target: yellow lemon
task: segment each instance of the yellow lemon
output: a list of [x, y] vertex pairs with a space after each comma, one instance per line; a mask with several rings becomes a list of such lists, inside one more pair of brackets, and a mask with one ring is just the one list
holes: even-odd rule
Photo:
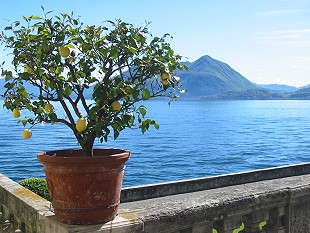
[[165, 79], [161, 78], [160, 81], [161, 81], [163, 85], [169, 85], [169, 83], [167, 79]]
[[48, 113], [52, 113], [54, 110], [53, 105], [52, 105], [48, 103], [44, 106], [44, 109], [47, 114]]
[[77, 131], [81, 133], [82, 132], [86, 130], [87, 128], [88, 123], [86, 119], [84, 118], [79, 118], [76, 123], [76, 127]]
[[32, 131], [29, 129], [25, 129], [22, 133], [22, 137], [25, 139], [29, 139], [32, 135]]
[[13, 117], [16, 118], [20, 117], [21, 113], [21, 111], [20, 110], [16, 108], [16, 110], [15, 108], [12, 112]]
[[27, 64], [24, 68], [24, 73], [31, 73], [32, 72], [32, 68], [28, 65]]
[[63, 57], [68, 57], [70, 54], [70, 49], [66, 46], [61, 46], [59, 49], [59, 55]]
[[121, 105], [118, 101], [114, 101], [111, 106], [112, 106], [113, 111], [120, 111], [121, 109]]
[[161, 79], [162, 80], [166, 80], [171, 78], [170, 74], [166, 72], [164, 72], [163, 74], [162, 72]]

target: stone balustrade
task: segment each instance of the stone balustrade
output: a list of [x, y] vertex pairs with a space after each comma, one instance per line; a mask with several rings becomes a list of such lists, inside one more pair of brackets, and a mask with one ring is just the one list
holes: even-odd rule
[[120, 206], [118, 216], [110, 223], [87, 226], [66, 225], [56, 221], [52, 209], [51, 203], [33, 193], [6, 177], [0, 174], [0, 232], [51, 233], [86, 233], [90, 232], [117, 233], [162, 233], [259, 233], [310, 233], [310, 163], [301, 164], [211, 177], [126, 188], [122, 189], [122, 202]]

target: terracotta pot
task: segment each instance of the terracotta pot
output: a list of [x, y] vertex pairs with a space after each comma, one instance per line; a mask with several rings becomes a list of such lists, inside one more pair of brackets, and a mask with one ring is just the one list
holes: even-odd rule
[[69, 224], [93, 224], [107, 222], [111, 220], [116, 216], [118, 206], [120, 202], [120, 195], [124, 173], [125, 163], [128, 159], [130, 155], [129, 151], [117, 149], [94, 149], [94, 157], [83, 157], [81, 148], [71, 150], [63, 150], [44, 152], [38, 154], [38, 160], [44, 165], [44, 169], [49, 190], [56, 218], [61, 222]]

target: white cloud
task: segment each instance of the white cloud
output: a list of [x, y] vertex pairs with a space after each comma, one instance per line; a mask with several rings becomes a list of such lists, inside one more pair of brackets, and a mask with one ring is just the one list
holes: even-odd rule
[[257, 34], [252, 37], [252, 40], [268, 45], [275, 46], [280, 46], [284, 48], [310, 48], [310, 28], [305, 28], [307, 29], [286, 30], [280, 30], [268, 32], [256, 33]]

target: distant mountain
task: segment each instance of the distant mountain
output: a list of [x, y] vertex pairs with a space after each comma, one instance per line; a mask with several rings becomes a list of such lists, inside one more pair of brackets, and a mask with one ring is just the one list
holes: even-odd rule
[[310, 86], [310, 84], [303, 86], [298, 89], [300, 89], [309, 88]]
[[185, 97], [193, 98], [209, 96], [218, 94], [230, 91], [241, 91], [251, 89], [255, 89], [258, 87], [248, 80], [239, 73], [233, 69], [227, 64], [212, 58], [210, 56], [206, 55], [191, 63], [186, 63], [189, 68], [187, 71], [180, 71], [176, 74], [181, 78], [181, 83], [183, 87], [187, 89], [187, 93]]
[[285, 85], [275, 84], [255, 84], [259, 87], [267, 89], [273, 92], [280, 93], [284, 93], [297, 91], [298, 89], [297, 87]]
[[[181, 79], [181, 84], [184, 89], [187, 89], [187, 93], [183, 94], [181, 98], [220, 100], [235, 100], [240, 99], [244, 100], [265, 99], [267, 100], [272, 99], [310, 99], [310, 85], [299, 88], [291, 86], [275, 84], [264, 85], [260, 84], [255, 84], [246, 79], [246, 78], [225, 63], [212, 58], [206, 55], [193, 62], [183, 62], [190, 69], [176, 72]], [[28, 92], [38, 94], [38, 90], [27, 83], [25, 85]], [[85, 90], [85, 95], [87, 99], [91, 99], [93, 87]], [[4, 87], [4, 79], [0, 79], [0, 87]], [[4, 91], [4, 88], [0, 88], [0, 94], [2, 95]]]
[[[25, 87], [28, 92], [29, 93], [33, 93], [37, 95], [38, 95], [39, 92], [37, 88], [31, 85], [27, 82], [25, 80], [24, 85]], [[0, 95], [3, 95], [5, 90], [4, 91], [5, 80], [4, 78], [0, 78]]]
[[310, 99], [310, 84], [300, 88], [286, 85], [274, 84], [262, 85], [264, 84], [255, 84], [246, 79], [246, 78], [232, 68], [227, 64], [212, 58], [208, 54], [191, 63], [187, 61], [186, 65], [190, 68], [186, 71], [181, 71], [177, 74], [181, 79], [182, 86], [188, 90], [187, 94], [182, 98], [198, 98], [219, 100], [240, 99], [247, 100], [262, 99], [266, 100], [275, 99]]
[[258, 89], [251, 89], [237, 92], [235, 91], [226, 92], [210, 96], [205, 97], [202, 99], [213, 100], [286, 100], [290, 99], [291, 100], [310, 100], [310, 87], [308, 88], [303, 88], [293, 92], [285, 93], [273, 92], [267, 89], [262, 88]]
[[[27, 82], [24, 82], [24, 86], [26, 89], [28, 93], [32, 93], [34, 96], [38, 96], [39, 94], [39, 90], [38, 88], [33, 86]], [[0, 99], [3, 99], [1, 95], [3, 95], [5, 90], [4, 86], [5, 84], [5, 80], [6, 79], [2, 78], [0, 80]], [[90, 89], [85, 89], [84, 95], [86, 99], [91, 99], [92, 95], [93, 87], [88, 88]], [[71, 95], [74, 96], [74, 94]]]
[[302, 88], [294, 92], [286, 94], [285, 96], [287, 99], [291, 99], [306, 100], [310, 100], [310, 87], [306, 87], [308, 88]]
[[255, 88], [257, 89], [250, 89], [242, 91], [231, 91], [211, 96], [206, 97], [203, 99], [212, 100], [267, 100], [284, 99], [284, 97], [279, 93], [272, 92], [266, 89], [260, 88], [261, 89]]
[[[38, 91], [36, 87], [34, 87], [27, 82], [25, 82], [25, 85], [24, 85], [26, 89], [28, 92], [29, 93], [35, 93], [37, 96], [38, 92]], [[1, 95], [3, 95], [5, 90], [4, 86], [5, 84], [5, 80], [4, 78], [0, 78], [0, 99], [2, 99]]]

